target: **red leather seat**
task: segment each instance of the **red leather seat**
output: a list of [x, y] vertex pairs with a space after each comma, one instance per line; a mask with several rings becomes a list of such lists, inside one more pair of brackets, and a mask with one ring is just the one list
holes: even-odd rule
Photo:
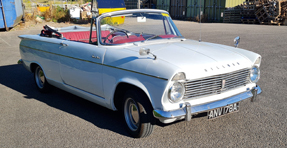
[[[126, 43], [140, 41], [146, 40], [141, 36], [137, 37], [138, 36], [132, 35], [131, 36], [130, 35], [128, 39], [126, 36], [122, 36], [116, 37], [113, 39], [113, 44], [117, 44]], [[169, 35], [159, 35], [159, 37], [164, 38], [169, 38], [176, 37], [176, 35], [171, 34]]]
[[169, 38], [176, 37], [176, 35], [170, 34], [168, 35], [159, 35], [159, 37], [164, 38]]
[[146, 40], [141, 36], [137, 37], [138, 36], [132, 35], [131, 36], [130, 35], [128, 39], [126, 36], [119, 36], [114, 38], [113, 40], [113, 44], [119, 44], [133, 42]]
[[[116, 42], [120, 40], [127, 39], [127, 36], [123, 35], [121, 36], [116, 36], [113, 38], [113, 42]], [[135, 38], [138, 36], [132, 35], [130, 35], [129, 38]]]
[[[69, 40], [73, 41], [88, 42], [89, 42], [90, 32], [91, 31], [79, 31], [77, 32], [63, 32], [60, 34], [64, 35], [62, 36]], [[110, 32], [111, 31], [101, 31], [101, 35], [102, 37], [106, 37]], [[92, 40], [96, 40], [97, 36], [97, 32], [95, 31], [93, 31], [92, 34]], [[111, 37], [110, 35], [109, 40]]]

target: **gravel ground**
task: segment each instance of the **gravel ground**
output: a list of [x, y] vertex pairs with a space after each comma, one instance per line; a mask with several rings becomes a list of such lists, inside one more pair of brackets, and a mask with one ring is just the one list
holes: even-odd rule
[[[258, 85], [262, 88], [263, 92], [253, 104], [249, 102], [242, 104], [239, 112], [220, 118], [214, 120], [208, 121], [206, 117], [198, 117], [189, 122], [179, 122], [166, 126], [161, 125], [155, 126], [153, 134], [149, 137], [141, 139], [132, 139], [123, 128], [123, 123], [118, 112], [114, 112], [70, 94], [59, 89], [54, 89], [50, 94], [42, 94], [37, 91], [33, 79], [33, 75], [23, 68], [23, 66], [15, 64], [20, 59], [19, 48], [20, 39], [16, 36], [24, 34], [39, 34], [43, 24], [31, 25], [16, 28], [9, 32], [0, 32], [0, 147], [287, 147], [287, 129], [286, 118], [287, 102], [286, 104], [287, 81], [286, 77], [287, 71], [287, 26], [270, 26], [258, 25], [207, 23], [202, 24], [202, 41], [211, 42], [233, 46], [233, 39], [237, 36], [241, 36], [241, 42], [239, 47], [256, 52], [262, 55], [261, 76]], [[200, 33], [200, 28], [198, 23], [183, 21], [174, 21], [183, 35], [187, 38], [198, 40]], [[62, 27], [72, 25], [66, 24], [49, 23], [51, 26]]]

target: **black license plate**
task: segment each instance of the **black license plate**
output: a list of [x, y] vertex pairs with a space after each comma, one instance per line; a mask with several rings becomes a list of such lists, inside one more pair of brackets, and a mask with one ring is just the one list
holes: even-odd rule
[[239, 111], [239, 102], [231, 104], [230, 104], [226, 106], [218, 108], [208, 111], [208, 119], [213, 119], [227, 114]]

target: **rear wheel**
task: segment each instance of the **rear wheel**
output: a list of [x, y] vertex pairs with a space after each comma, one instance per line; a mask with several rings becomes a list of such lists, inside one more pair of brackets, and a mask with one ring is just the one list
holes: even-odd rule
[[37, 66], [34, 73], [34, 79], [37, 87], [39, 91], [43, 93], [48, 92], [51, 90], [51, 85], [48, 83], [44, 74], [44, 72], [40, 66]]
[[155, 120], [152, 115], [152, 108], [149, 101], [146, 97], [145, 94], [140, 91], [134, 90], [130, 90], [125, 93], [122, 109], [123, 115], [125, 120], [125, 124], [128, 132], [135, 138], [141, 138], [149, 136], [152, 132], [153, 130], [153, 126], [155, 122]]

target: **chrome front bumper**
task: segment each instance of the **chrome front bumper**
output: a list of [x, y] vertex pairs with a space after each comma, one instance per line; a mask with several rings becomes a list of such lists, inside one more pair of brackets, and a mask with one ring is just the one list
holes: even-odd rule
[[234, 103], [250, 98], [252, 103], [256, 98], [258, 93], [259, 95], [262, 91], [260, 87], [258, 86], [257, 86], [251, 90], [228, 98], [213, 102], [195, 106], [191, 106], [188, 102], [186, 103], [185, 103], [184, 107], [178, 110], [170, 111], [154, 110], [153, 113], [154, 117], [158, 119], [162, 122], [165, 123], [169, 123], [173, 122], [177, 120], [185, 119], [186, 121], [190, 121], [192, 117], [193, 114], [201, 113], [202, 112], [206, 112], [209, 110], [221, 107]]

